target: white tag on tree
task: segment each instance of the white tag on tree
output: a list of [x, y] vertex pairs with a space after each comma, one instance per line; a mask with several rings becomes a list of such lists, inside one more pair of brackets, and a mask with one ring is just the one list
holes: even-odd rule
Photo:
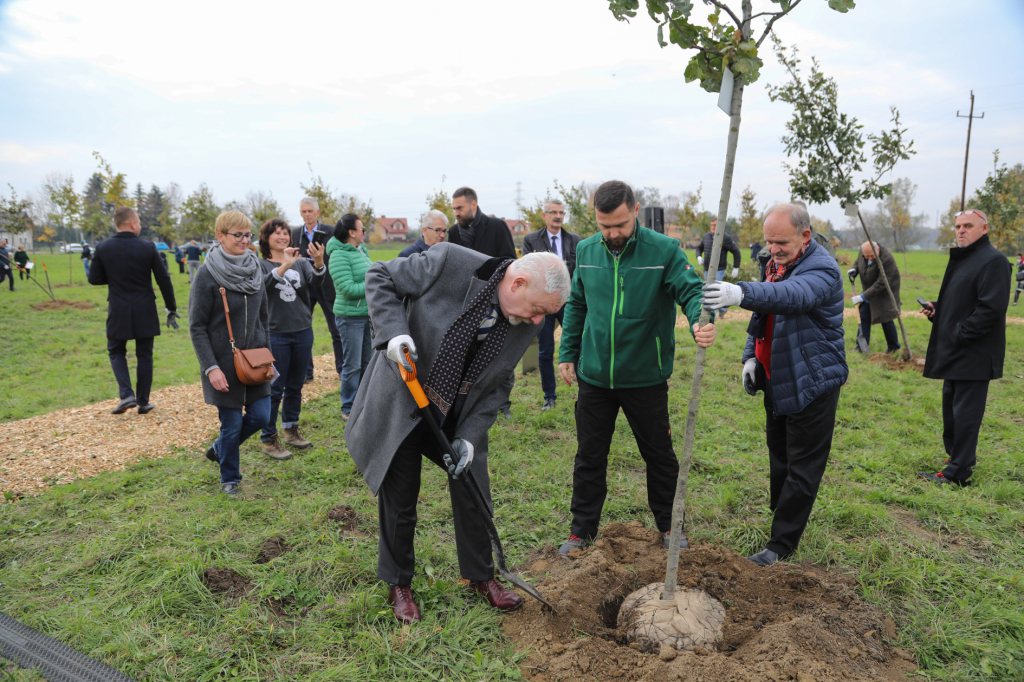
[[859, 208], [858, 204], [854, 203], [848, 203], [845, 208], [845, 215], [848, 217], [857, 217]]
[[730, 69], [726, 68], [723, 71], [723, 77], [717, 106], [728, 115], [731, 116], [732, 100], [734, 81], [734, 76]]

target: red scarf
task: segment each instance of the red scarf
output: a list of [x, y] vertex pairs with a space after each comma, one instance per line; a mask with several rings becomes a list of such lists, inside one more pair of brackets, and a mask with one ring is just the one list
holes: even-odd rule
[[[765, 328], [764, 338], [755, 340], [755, 356], [765, 370], [766, 376], [770, 379], [771, 363], [771, 348], [774, 325], [774, 315], [769, 314], [767, 320]], [[778, 265], [774, 260], [770, 260], [766, 268], [766, 282], [776, 283], [782, 280], [787, 272], [795, 265], [804, 254], [808, 247], [804, 246], [794, 259], [785, 265]]]

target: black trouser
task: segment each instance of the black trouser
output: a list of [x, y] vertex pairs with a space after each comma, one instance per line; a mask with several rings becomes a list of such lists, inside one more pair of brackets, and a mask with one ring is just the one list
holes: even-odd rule
[[[327, 323], [328, 330], [331, 335], [335, 364], [335, 370], [338, 375], [342, 373], [343, 361], [343, 352], [341, 338], [335, 322], [335, 315], [332, 307], [327, 300], [327, 297], [322, 287], [310, 287], [310, 309], [311, 313], [318, 303]], [[313, 375], [314, 363], [312, 355], [307, 370], [307, 375]], [[324, 286], [333, 286], [331, 283]]]
[[0, 262], [0, 286], [3, 282], [5, 277], [10, 279], [10, 290], [14, 292], [14, 283], [13, 272], [9, 266]]
[[[817, 398], [797, 414], [775, 415], [771, 391], [769, 386], [764, 392], [764, 405], [766, 413], [766, 439], [769, 452], [770, 480], [770, 508], [774, 513], [771, 530], [771, 538], [765, 547], [784, 558], [795, 552], [808, 521], [828, 460], [835, 424], [835, 418], [840, 392], [838, 388]], [[759, 385], [768, 386], [763, 367], [759, 364], [757, 369]]]
[[[425, 457], [447, 472], [440, 450], [429, 427], [422, 421], [401, 444], [395, 454], [378, 493], [378, 510], [380, 531], [377, 578], [394, 585], [410, 585], [415, 571], [414, 537], [417, 518], [416, 508], [420, 489], [422, 458]], [[471, 498], [463, 481], [452, 481], [447, 477], [453, 512], [456, 545], [461, 577], [472, 582], [488, 581], [494, 577], [494, 571], [490, 541], [485, 525]], [[486, 500], [490, 503], [490, 492], [486, 461], [486, 452], [477, 452], [471, 468]]]
[[956, 481], [965, 481], [971, 476], [976, 460], [976, 450], [981, 425], [985, 411], [989, 380], [944, 380], [942, 392], [943, 432], [943, 444], [950, 461], [942, 472], [944, 477]]
[[133, 393], [131, 378], [126, 358], [127, 348], [127, 340], [108, 339], [107, 347], [112, 368], [119, 387], [119, 396], [121, 400], [134, 396], [140, 405], [148, 404], [151, 390], [153, 374], [153, 337], [135, 339], [137, 364], [137, 387]]
[[578, 377], [579, 392], [575, 410], [578, 445], [573, 474], [572, 519], [571, 533], [582, 539], [593, 539], [597, 535], [602, 509], [607, 493], [607, 462], [616, 420], [620, 407], [625, 415], [634, 435], [641, 456], [646, 464], [648, 501], [659, 531], [664, 532], [671, 528], [672, 507], [679, 466], [673, 449], [669, 422], [667, 382], [640, 388], [607, 389], [592, 385]]
[[546, 315], [542, 329], [538, 337], [539, 346], [538, 351], [538, 362], [542, 388], [545, 400], [557, 398], [556, 390], [557, 382], [553, 362], [555, 346], [554, 341], [555, 324], [560, 325], [564, 319], [564, 305], [556, 314]]
[[185, 262], [183, 261], [178, 261], [179, 269], [179, 273], [184, 275], [186, 271], [185, 266]]
[[1023, 289], [1024, 291], [1024, 281], [1018, 281], [1017, 284], [1014, 295], [1014, 305], [1016, 305]]
[[[880, 323], [886, 340], [888, 352], [901, 348], [895, 324], [893, 321]], [[862, 334], [866, 342], [869, 343], [871, 326], [871, 313], [870, 304], [865, 300], [860, 303], [860, 314]]]

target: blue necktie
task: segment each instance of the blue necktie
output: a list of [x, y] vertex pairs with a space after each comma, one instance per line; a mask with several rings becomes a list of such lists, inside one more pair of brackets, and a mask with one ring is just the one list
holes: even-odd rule
[[482, 320], [478, 329], [477, 338], [477, 342], [483, 342], [487, 337], [494, 325], [497, 319], [497, 307], [495, 304], [487, 317]]
[[557, 256], [560, 256], [558, 249], [558, 238], [554, 235], [550, 235], [550, 240], [552, 252]]

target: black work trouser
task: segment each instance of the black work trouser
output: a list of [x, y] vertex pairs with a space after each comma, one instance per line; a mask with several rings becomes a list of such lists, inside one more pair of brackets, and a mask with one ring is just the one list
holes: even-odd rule
[[126, 357], [127, 351], [127, 340], [108, 339], [107, 348], [113, 372], [119, 388], [119, 396], [121, 400], [134, 396], [140, 405], [148, 404], [153, 376], [153, 351], [154, 337], [135, 339], [135, 351], [137, 362], [137, 386], [133, 392], [131, 378]]
[[575, 411], [578, 445], [574, 466], [571, 511], [573, 516], [571, 534], [586, 540], [596, 538], [604, 502], [607, 495], [607, 461], [618, 412], [621, 407], [633, 432], [641, 456], [645, 462], [648, 501], [659, 531], [666, 532], [671, 528], [672, 507], [679, 467], [673, 448], [669, 420], [667, 382], [640, 388], [607, 389], [595, 386], [578, 377], [579, 391]]
[[[332, 341], [336, 373], [340, 376], [343, 366], [343, 350], [341, 338], [336, 325], [333, 308], [328, 301], [322, 285], [321, 287], [309, 287], [310, 297], [310, 309], [311, 313], [318, 303], [325, 318]], [[314, 361], [311, 355], [306, 375], [313, 375]], [[334, 286], [329, 283], [323, 286]]]
[[977, 443], [985, 410], [989, 384], [989, 380], [944, 380], [942, 392], [943, 432], [943, 444], [950, 461], [942, 472], [944, 477], [956, 481], [965, 481], [971, 476], [976, 460]]
[[[447, 474], [440, 449], [432, 432], [424, 421], [419, 424], [401, 444], [395, 454], [378, 493], [378, 512], [380, 529], [377, 578], [394, 585], [410, 585], [415, 571], [414, 537], [417, 518], [416, 508], [420, 490], [422, 458], [425, 457], [445, 471], [453, 510], [456, 545], [461, 577], [472, 582], [484, 582], [494, 578], [491, 544], [483, 518], [473, 503], [465, 481], [452, 481]], [[471, 468], [487, 503], [491, 504], [485, 452], [477, 452]]]
[[766, 439], [769, 452], [770, 484], [770, 509], [774, 512], [770, 539], [765, 547], [784, 558], [795, 552], [807, 524], [830, 453], [840, 392], [838, 388], [815, 399], [799, 413], [776, 416], [770, 388], [764, 374], [764, 368], [758, 364], [759, 384], [767, 387], [764, 393], [764, 405], [766, 413]]
[[9, 278], [10, 282], [10, 290], [14, 292], [14, 283], [13, 272], [10, 267], [5, 265], [0, 262], [0, 284], [2, 284], [5, 278]]
[[[901, 348], [895, 323], [894, 321], [880, 323], [887, 345], [887, 353]], [[865, 300], [860, 303], [860, 314], [862, 334], [868, 344], [870, 340], [871, 320], [871, 311], [870, 304]]]

